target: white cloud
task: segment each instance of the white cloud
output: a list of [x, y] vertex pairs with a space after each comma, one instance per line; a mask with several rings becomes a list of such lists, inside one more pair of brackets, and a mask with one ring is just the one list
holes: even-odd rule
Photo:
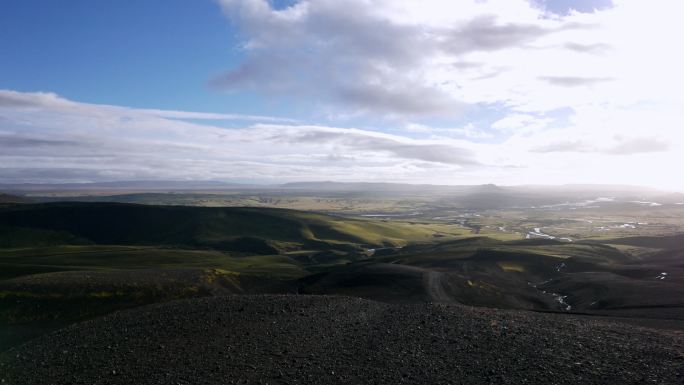
[[[679, 179], [671, 177], [668, 165], [681, 164], [682, 137], [665, 138], [645, 129], [623, 130], [623, 134], [613, 134], [616, 130], [602, 131], [592, 136], [590, 127], [586, 129], [584, 138], [575, 136], [575, 126], [583, 127], [585, 122], [577, 119], [572, 126], [514, 135], [501, 143], [479, 143], [471, 141], [480, 133], [473, 125], [450, 129], [411, 124], [405, 130], [429, 135], [427, 139], [417, 139], [367, 130], [283, 123], [257, 122], [230, 129], [197, 122], [178, 120], [178, 116], [195, 117], [195, 113], [143, 109], [73, 102], [53, 94], [27, 93], [0, 91], [0, 163], [0, 182], [73, 182], [140, 179], [159, 179], [297, 181], [319, 179], [461, 184], [494, 182], [504, 184], [543, 183], [631, 183], [683, 188]], [[602, 115], [602, 111], [586, 111], [579, 116], [591, 116], [589, 122], [600, 121], [615, 128], [628, 121], [637, 126], [651, 115], [634, 111], [618, 118]], [[660, 124], [672, 124], [678, 117], [662, 114]], [[513, 128], [529, 117], [509, 119]]]
[[432, 139], [448, 138], [486, 139], [491, 138], [494, 136], [493, 135], [477, 128], [473, 123], [469, 123], [462, 127], [451, 128], [437, 127], [432, 127], [427, 125], [416, 123], [407, 123], [404, 130], [410, 133], [428, 134]]
[[561, 20], [541, 19], [539, 10], [522, 0], [496, 2], [431, 0], [427, 1], [362, 1], [302, 0], [287, 8], [276, 11], [266, 0], [221, 0], [222, 9], [242, 30], [245, 40], [246, 59], [241, 65], [214, 78], [211, 83], [216, 87], [232, 90], [251, 89], [271, 94], [278, 93], [316, 100], [329, 107], [389, 116], [448, 116], [461, 113], [467, 104], [491, 99], [464, 97], [473, 80], [486, 76], [498, 77], [505, 65], [493, 65], [489, 59], [463, 68], [469, 55], [487, 56], [493, 53], [520, 49], [543, 38], [577, 26]]
[[281, 122], [296, 122], [292, 119], [277, 117], [239, 114], [229, 114], [150, 109], [135, 109], [117, 106], [101, 105], [95, 105], [74, 102], [60, 97], [56, 93], [46, 92], [21, 92], [0, 89], [0, 108], [27, 109], [40, 109], [46, 111], [54, 110], [64, 113], [69, 111], [78, 112], [85, 110], [103, 112], [124, 117], [132, 115], [141, 116], [151, 116], [174, 119], [222, 120], [227, 120]]
[[[218, 0], [224, 12], [242, 32], [245, 61], [212, 79], [214, 87], [236, 91], [251, 90], [303, 102], [312, 112], [313, 120], [322, 119], [332, 126], [367, 120], [393, 134], [313, 125], [269, 117], [138, 109], [77, 103], [49, 93], [0, 92], [0, 178], [129, 179], [141, 177], [204, 179], [256, 178], [286, 180], [334, 179], [453, 183], [629, 183], [684, 188], [684, 183], [667, 172], [675, 165], [684, 164], [684, 102], [682, 98], [684, 58], [679, 48], [684, 26], [679, 19], [684, 11], [684, 2], [624, 0], [595, 11], [550, 13], [524, 0], [480, 1], [424, 0], [303, 0], [277, 11], [264, 0]], [[194, 120], [232, 119], [245, 121], [241, 129], [224, 129]]]
[[0, 131], [0, 180], [7, 182], [66, 181], [85, 181], [115, 179], [232, 179], [298, 180], [317, 179], [322, 175], [352, 180], [374, 175], [387, 179], [409, 180], [428, 166], [455, 171], [482, 167], [467, 143], [409, 139], [404, 137], [363, 130], [318, 126], [268, 123], [269, 117], [262, 122], [232, 129], [185, 121], [177, 118], [224, 119], [231, 115], [140, 109], [73, 102], [53, 94], [0, 91], [0, 116], [4, 117]]
[[677, 18], [684, 10], [682, 2], [662, 1], [655, 3], [634, 0], [616, 1], [612, 8], [603, 0], [593, 12], [571, 12], [560, 15], [551, 14], [525, 0], [488, 1], [466, 0], [394, 0], [368, 1], [300, 0], [290, 7], [276, 11], [266, 0], [219, 0], [223, 10], [241, 30], [244, 38], [246, 59], [238, 66], [214, 78], [213, 86], [234, 90], [250, 89], [315, 102], [313, 109], [336, 110], [331, 116], [356, 116], [360, 113], [370, 116], [404, 117], [419, 122], [426, 117], [459, 115], [472, 108], [481, 108], [487, 114], [489, 106], [503, 106], [510, 113], [543, 113], [562, 108], [580, 109], [597, 105], [615, 115], [624, 106], [647, 102], [683, 104], [678, 95], [682, 85], [683, 56], [678, 53], [678, 36], [684, 35], [684, 28]]
[[276, 11], [266, 0], [220, 0], [223, 10], [241, 30], [245, 40], [246, 61], [213, 79], [213, 86], [234, 90], [249, 89], [270, 93], [293, 94], [344, 111], [359, 110], [369, 114], [418, 117], [461, 113], [466, 105], [481, 103], [501, 103], [525, 111], [544, 111], [579, 103], [590, 103], [606, 96], [595, 89], [609, 83], [629, 80], [621, 74], [636, 65], [632, 62], [623, 62], [621, 56], [642, 48], [626, 38], [638, 30], [640, 34], [656, 34], [632, 27], [636, 21], [666, 10], [632, 1], [601, 11], [550, 17], [545, 11], [525, 0], [489, 1], [414, 0], [366, 1], [300, 0], [290, 7]]
[[621, 155], [631, 155], [643, 153], [663, 152], [669, 149], [669, 144], [665, 141], [657, 138], [649, 137], [633, 137], [625, 138], [617, 136], [613, 141], [599, 145], [588, 142], [589, 141], [577, 140], [571, 141], [567, 140], [563, 140], [532, 149], [533, 152], [548, 153], [577, 152], [575, 153], [597, 153]]
[[536, 117], [531, 115], [518, 113], [514, 113], [492, 123], [491, 127], [497, 130], [520, 133], [529, 133], [539, 131], [545, 128], [554, 119]]

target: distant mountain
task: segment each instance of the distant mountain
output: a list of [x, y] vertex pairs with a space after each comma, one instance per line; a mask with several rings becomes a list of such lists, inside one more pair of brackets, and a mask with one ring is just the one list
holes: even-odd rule
[[[350, 199], [417, 198], [429, 200], [443, 207], [478, 209], [518, 207], [535, 207], [593, 201], [599, 198], [620, 201], [656, 202], [660, 204], [684, 203], [684, 193], [666, 193], [652, 188], [633, 186], [607, 185], [535, 185], [501, 186], [493, 184], [471, 185], [442, 185], [356, 182], [313, 181], [266, 185], [244, 184], [216, 181], [146, 181], [92, 182], [90, 183], [47, 184], [0, 184], [0, 190], [14, 194], [41, 197], [41, 201], [90, 199], [94, 197], [99, 201], [144, 202], [135, 194], [152, 193], [170, 194], [221, 193], [235, 193], [244, 195], [265, 196], [325, 197]], [[161, 202], [171, 202], [165, 197], [159, 197]], [[124, 200], [120, 198], [123, 194], [131, 195]]]
[[435, 188], [451, 187], [449, 186], [419, 185], [392, 183], [378, 183], [356, 182], [343, 182], [321, 181], [312, 181], [310, 182], [300, 182], [286, 183], [279, 186], [285, 189], [305, 190], [314, 191], [417, 191], [425, 189], [426, 187]]
[[141, 180], [139, 181], [95, 182], [91, 183], [74, 183], [52, 184], [33, 183], [15, 184], [0, 184], [0, 189], [7, 191], [23, 191], [27, 192], [36, 191], [114, 191], [118, 190], [125, 191], [181, 191], [212, 190], [229, 190], [249, 188], [258, 188], [263, 186], [223, 182], [219, 181], [165, 181]]
[[264, 185], [235, 183], [216, 181], [128, 181], [106, 182], [50, 184], [33, 183], [19, 184], [0, 184], [0, 190], [16, 192], [65, 192], [69, 191], [78, 192], [126, 191], [131, 192], [179, 192], [202, 191], [275, 191], [297, 192], [362, 193], [413, 194], [427, 195], [440, 194], [457, 194], [501, 191], [501, 188], [492, 184], [482, 185], [440, 185], [389, 183], [317, 181]]
[[0, 193], [0, 204], [15, 203], [26, 203], [30, 201], [30, 200], [24, 197], [13, 195], [2, 193]]
[[314, 181], [310, 182], [296, 182], [280, 185], [281, 188], [288, 190], [331, 192], [374, 192], [397, 193], [418, 193], [427, 195], [431, 194], [448, 193], [452, 194], [457, 193], [470, 193], [487, 190], [501, 190], [498, 186], [492, 184], [482, 185], [442, 185], [420, 184], [384, 183], [362, 182], [343, 182], [321, 181]]
[[484, 184], [482, 185], [470, 186], [471, 188], [470, 192], [473, 193], [504, 193], [510, 190], [510, 188], [506, 188], [498, 186], [494, 184]]

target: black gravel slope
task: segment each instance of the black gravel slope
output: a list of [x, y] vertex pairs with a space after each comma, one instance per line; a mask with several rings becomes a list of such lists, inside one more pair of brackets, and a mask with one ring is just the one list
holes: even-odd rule
[[635, 384], [640, 383], [675, 384], [684, 383], [684, 336], [675, 331], [659, 331], [588, 318], [432, 304], [414, 305], [391, 305], [351, 298], [318, 296], [229, 296], [178, 301], [120, 312], [69, 327], [9, 351], [0, 356], [0, 381], [4, 384], [339, 384], [357, 383], [378, 384]]

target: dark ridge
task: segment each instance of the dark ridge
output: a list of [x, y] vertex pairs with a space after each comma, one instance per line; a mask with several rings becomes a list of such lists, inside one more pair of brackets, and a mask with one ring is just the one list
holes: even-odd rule
[[[344, 240], [351, 244], [361, 242], [353, 235], [340, 232], [330, 226], [335, 217], [318, 214], [310, 214], [292, 210], [270, 208], [157, 206], [117, 203], [59, 203], [16, 205], [0, 209], [0, 228], [4, 229], [0, 238], [0, 244], [7, 243], [11, 246], [33, 245], [54, 238], [53, 244], [91, 244], [162, 245], [176, 247], [205, 248], [261, 254], [276, 254], [280, 251], [269, 241], [295, 242], [305, 246], [328, 249], [332, 246], [315, 238], [316, 235]], [[21, 233], [22, 237], [15, 236], [10, 239], [3, 239], [11, 232]], [[354, 247], [340, 244], [344, 250]], [[314, 232], [313, 236], [307, 236], [306, 232]]]
[[28, 198], [20, 196], [3, 193], [0, 192], [0, 204], [9, 204], [24, 203], [28, 203], [32, 201]]
[[620, 238], [608, 240], [604, 240], [603, 243], [627, 245], [642, 247], [658, 248], [663, 249], [668, 249], [672, 250], [677, 249], [684, 249], [684, 234], [676, 234], [678, 235], [664, 236], [640, 236]]

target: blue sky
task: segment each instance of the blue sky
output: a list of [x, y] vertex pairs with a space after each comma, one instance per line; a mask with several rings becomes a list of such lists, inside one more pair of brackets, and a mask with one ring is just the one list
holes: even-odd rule
[[209, 90], [206, 84], [209, 76], [235, 64], [242, 54], [236, 32], [220, 11], [218, 4], [211, 0], [186, 1], [181, 0], [109, 1], [70, 0], [66, 2], [38, 0], [11, 0], [0, 3], [0, 43], [6, 53], [0, 63], [0, 83], [5, 88], [23, 91], [52, 91], [70, 99], [98, 103], [145, 107], [224, 112], [239, 110], [247, 113], [257, 109], [258, 97], [243, 95], [236, 96]]
[[591, 12], [594, 10], [603, 10], [612, 7], [613, 3], [611, 0], [535, 0], [536, 4], [549, 10], [556, 14], [565, 15], [574, 10], [585, 12]]
[[[0, 63], [0, 84], [2, 88], [28, 92], [49, 91], [71, 100], [102, 104], [124, 105], [132, 107], [231, 113], [262, 114], [303, 118], [313, 121], [325, 120], [319, 115], [307, 111], [306, 107], [285, 98], [245, 90], [229, 92], [211, 88], [208, 83], [212, 76], [239, 65], [245, 56], [240, 30], [221, 13], [219, 4], [213, 0], [188, 1], [184, 0], [106, 1], [75, 0], [64, 2], [45, 0], [10, 0], [0, 5], [0, 44], [8, 53]], [[446, 126], [474, 121], [489, 123], [502, 116], [493, 108], [484, 113], [477, 106], [471, 106], [466, 113], [445, 119], [433, 117], [425, 120], [437, 125]], [[361, 123], [380, 130], [387, 125], [385, 121], [365, 116]], [[572, 1], [548, 2], [554, 10], [565, 13]], [[607, 1], [574, 1], [574, 6], [587, 9]], [[297, 2], [290, 0], [271, 1], [273, 9], [283, 9]], [[359, 120], [351, 119], [342, 125], [358, 124]]]
[[79, 182], [131, 179], [196, 179], [282, 181], [322, 179], [461, 184], [480, 183], [624, 183], [679, 188], [678, 182], [652, 171], [663, 165], [682, 161], [680, 85], [682, 60], [677, 53], [681, 4], [667, 1], [652, 7], [635, 0], [489, 0], [379, 0], [374, 2], [319, 0], [224, 0], [64, 1], [10, 0], [0, 3], [0, 163], [0, 182]]

